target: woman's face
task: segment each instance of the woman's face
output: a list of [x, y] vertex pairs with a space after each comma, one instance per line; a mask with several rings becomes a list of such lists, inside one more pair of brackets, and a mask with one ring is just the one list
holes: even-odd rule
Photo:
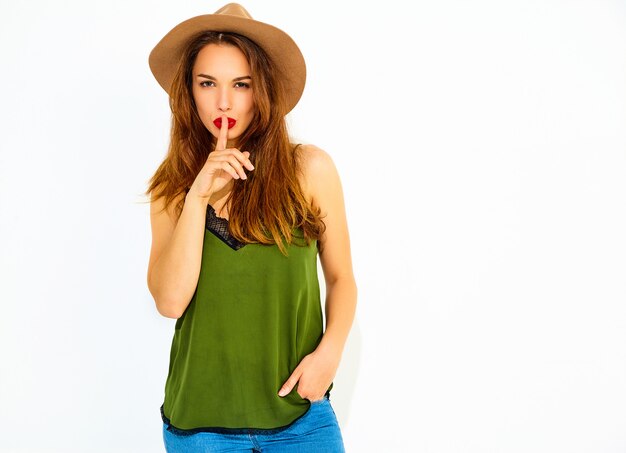
[[214, 122], [224, 114], [229, 117], [229, 123], [235, 119], [234, 127], [229, 126], [227, 147], [234, 147], [235, 139], [241, 135], [248, 127], [254, 115], [254, 107], [250, 66], [244, 54], [236, 47], [229, 45], [208, 44], [198, 54], [192, 72], [192, 91], [199, 115], [206, 128], [217, 138], [221, 129]]

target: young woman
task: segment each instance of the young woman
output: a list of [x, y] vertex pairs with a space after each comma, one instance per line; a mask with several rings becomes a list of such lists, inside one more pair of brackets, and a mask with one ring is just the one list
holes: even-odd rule
[[[165, 447], [168, 452], [223, 451], [344, 451], [342, 434], [329, 399], [333, 381], [355, 313], [357, 291], [352, 269], [349, 236], [340, 179], [330, 154], [313, 145], [291, 144], [284, 117], [298, 103], [305, 85], [306, 66], [299, 48], [286, 33], [268, 24], [255, 21], [241, 5], [230, 3], [213, 14], [194, 17], [175, 26], [152, 50], [149, 60], [152, 73], [169, 96], [173, 122], [168, 154], [150, 181], [152, 244], [148, 269], [148, 286], [160, 315], [176, 319], [161, 414]], [[324, 331], [317, 267], [319, 254], [326, 285], [326, 327]]]

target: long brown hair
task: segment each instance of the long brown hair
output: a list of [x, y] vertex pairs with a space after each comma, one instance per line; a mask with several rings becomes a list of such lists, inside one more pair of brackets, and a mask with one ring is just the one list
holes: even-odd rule
[[[248, 127], [236, 141], [238, 150], [251, 152], [250, 159], [256, 169], [246, 173], [247, 180], [233, 179], [233, 187], [226, 202], [232, 200], [228, 224], [230, 234], [238, 240], [245, 243], [277, 244], [283, 255], [288, 255], [283, 239], [290, 245], [297, 238], [303, 238], [308, 246], [313, 239], [319, 240], [325, 229], [319, 207], [309, 204], [299, 183], [298, 176], [301, 172], [298, 154], [300, 145], [295, 146], [290, 142], [285, 119], [286, 110], [284, 96], [283, 77], [263, 49], [251, 40], [239, 34], [227, 32], [204, 31], [192, 38], [184, 51], [170, 90], [170, 105], [172, 116], [169, 147], [166, 157], [150, 180], [146, 195], [152, 195], [152, 201], [165, 196], [165, 208], [190, 187], [216, 144], [216, 139], [206, 128], [198, 115], [192, 92], [192, 68], [201, 49], [210, 43], [234, 45], [243, 52], [250, 66], [255, 110], [252, 121]], [[185, 201], [183, 196], [174, 208], [179, 217]], [[292, 235], [293, 228], [300, 228], [304, 235]]]

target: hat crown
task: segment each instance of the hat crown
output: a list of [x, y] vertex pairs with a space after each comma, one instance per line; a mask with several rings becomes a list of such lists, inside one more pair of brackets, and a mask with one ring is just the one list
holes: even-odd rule
[[213, 14], [218, 14], [236, 16], [252, 19], [252, 17], [245, 8], [241, 5], [237, 3], [228, 3]]

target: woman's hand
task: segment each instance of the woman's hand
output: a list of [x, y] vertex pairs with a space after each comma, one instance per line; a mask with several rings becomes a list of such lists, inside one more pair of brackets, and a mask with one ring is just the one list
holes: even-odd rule
[[278, 394], [280, 396], [284, 396], [291, 392], [296, 383], [298, 384], [297, 392], [301, 397], [310, 401], [317, 401], [324, 397], [335, 376], [341, 358], [336, 355], [317, 350], [305, 356], [282, 387]]
[[247, 151], [242, 152], [235, 148], [226, 148], [228, 129], [228, 119], [226, 115], [222, 115], [222, 121], [220, 131], [215, 150], [209, 154], [207, 160], [191, 186], [189, 192], [203, 198], [207, 198], [224, 187], [233, 179], [247, 179], [243, 166], [252, 171], [254, 167], [249, 159], [250, 153]]

